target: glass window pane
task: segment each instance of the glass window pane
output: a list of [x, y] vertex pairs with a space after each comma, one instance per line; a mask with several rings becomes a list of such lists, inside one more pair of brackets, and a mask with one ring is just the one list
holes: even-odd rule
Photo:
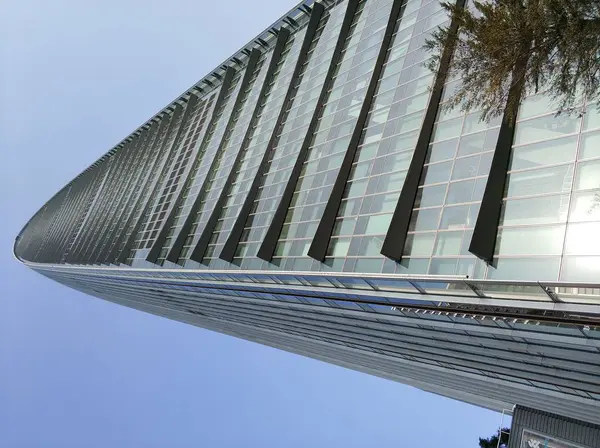
[[492, 153], [485, 153], [487, 154], [477, 155], [461, 158], [456, 160], [454, 166], [452, 176], [452, 180], [458, 180], [487, 174], [491, 163]]
[[580, 119], [576, 117], [566, 116], [555, 117], [553, 114], [547, 116], [518, 123], [516, 127], [514, 144], [519, 145], [542, 140], [557, 138], [577, 132], [579, 128]]
[[459, 109], [461, 108], [456, 108], [448, 109], [447, 107], [441, 106], [438, 112], [438, 116], [436, 121], [440, 122], [456, 118], [461, 117], [465, 114]]
[[453, 204], [466, 202], [470, 202], [472, 199], [474, 189], [476, 181], [474, 180], [466, 180], [468, 181], [453, 182], [449, 184], [448, 195], [446, 200], [446, 204]]
[[463, 134], [476, 132], [480, 131], [496, 126], [500, 125], [500, 118], [494, 118], [488, 123], [481, 121], [481, 112], [474, 112], [467, 115], [465, 119], [463, 130]]
[[458, 259], [454, 258], [446, 259], [447, 258], [438, 259], [434, 258], [431, 262], [430, 268], [428, 273], [432, 275], [454, 275], [456, 271]]
[[487, 274], [487, 278], [491, 279], [506, 280], [530, 280], [534, 278], [538, 281], [557, 281], [560, 260], [559, 256], [550, 258], [499, 258], [495, 267], [489, 266]]
[[469, 205], [461, 206], [446, 207], [445, 206], [440, 225], [440, 229], [445, 229], [449, 230], [456, 229], [462, 229], [469, 225], [473, 225], [474, 223], [469, 224]]
[[563, 165], [543, 169], [514, 173], [508, 175], [508, 186], [506, 194], [507, 197], [513, 197], [526, 196], [549, 193], [570, 192], [573, 173], [573, 165]]
[[397, 265], [397, 273], [402, 274], [426, 274], [429, 264], [429, 258], [403, 258], [402, 262]]
[[549, 96], [541, 94], [543, 95], [537, 95], [526, 98], [522, 103], [519, 109], [518, 116], [517, 118], [520, 120], [535, 116], [546, 114], [552, 111], [556, 110], [556, 106], [553, 104], [552, 100]]
[[394, 152], [403, 150], [414, 149], [418, 136], [418, 131], [414, 131], [403, 134], [391, 137], [386, 140], [382, 140], [381, 144], [383, 145], [385, 141], [388, 145], [389, 143], [390, 151], [388, 152]]
[[600, 188], [600, 159], [595, 161], [585, 162], [578, 164], [575, 182], [575, 189], [578, 190], [589, 189], [593, 189]]
[[335, 235], [351, 235], [353, 231], [356, 222], [356, 218], [347, 218], [336, 221], [332, 234]]
[[419, 188], [417, 194], [414, 206], [415, 208], [436, 206], [444, 204], [444, 197], [445, 199], [447, 184], [443, 184], [441, 185], [431, 186], [427, 187]]
[[460, 142], [458, 150], [458, 156], [462, 156], [479, 153], [484, 150], [485, 143], [486, 139], [486, 132], [480, 132], [475, 134], [464, 136], [460, 139]]
[[382, 259], [370, 259], [358, 259], [355, 266], [355, 271], [359, 272], [372, 273], [377, 273], [381, 272], [381, 269], [383, 261]]
[[460, 255], [471, 255], [470, 251], [469, 253], [469, 248], [473, 233], [473, 231], [472, 230], [468, 230], [464, 232], [464, 237], [463, 237], [461, 246]]
[[456, 273], [458, 275], [465, 275], [471, 278], [480, 279], [485, 277], [486, 266], [484, 262], [475, 258], [460, 258], [458, 262]]
[[363, 201], [364, 205], [370, 202], [370, 205], [368, 209], [370, 213], [386, 212], [390, 212], [394, 211], [398, 199], [399, 193], [391, 193], [389, 194], [382, 194], [373, 196], [365, 197]]
[[565, 254], [576, 255], [600, 255], [600, 222], [592, 222], [590, 223], [570, 224], [567, 229], [567, 234], [565, 246]]
[[419, 129], [422, 122], [423, 116], [422, 112], [418, 112], [409, 116], [400, 118], [399, 121], [395, 127], [395, 134], [401, 134], [412, 130]]
[[475, 181], [475, 187], [472, 200], [474, 201], [478, 201], [482, 200], [483, 196], [486, 186], [487, 182], [487, 178], [480, 178]]
[[434, 131], [432, 140], [435, 141], [444, 140], [456, 137], [460, 135], [463, 118], [462, 117], [436, 124], [434, 128]]
[[427, 159], [427, 163], [431, 163], [440, 161], [445, 160], [452, 159], [456, 152], [456, 148], [458, 141], [458, 139], [449, 140], [429, 145], [429, 153]]
[[584, 130], [589, 130], [593, 129], [600, 128], [600, 113], [598, 110], [598, 104], [591, 104], [587, 106], [587, 110], [584, 116], [584, 127], [583, 125]]
[[358, 215], [359, 209], [361, 203], [361, 199], [343, 200], [340, 205], [339, 216], [349, 216]]
[[373, 236], [367, 236], [362, 238], [359, 250], [359, 256], [380, 256], [380, 253], [383, 242], [383, 240], [381, 237]]
[[345, 194], [344, 195], [345, 198], [363, 196], [365, 192], [368, 181], [365, 179], [363, 180], [355, 181], [347, 185]]
[[434, 243], [435, 237], [435, 233], [426, 233], [422, 234], [408, 234], [403, 254], [403, 255], [408, 256], [424, 256], [428, 257], [431, 255]]
[[582, 135], [581, 139], [579, 155], [579, 159], [584, 159], [589, 158], [600, 157], [600, 132], [595, 132]]
[[423, 169], [422, 175], [421, 177], [423, 185], [445, 182], [449, 180], [452, 166], [452, 162], [444, 162], [426, 166]]
[[496, 248], [496, 255], [549, 255], [561, 253], [564, 240], [565, 230], [565, 225], [560, 226], [538, 227], [504, 228], [499, 230]]
[[409, 226], [409, 231], [414, 231], [435, 230], [437, 229], [441, 208], [436, 208], [434, 209], [426, 209], [416, 210], [412, 212], [411, 222]]
[[576, 257], [571, 256], [569, 257], [564, 257], [563, 260], [560, 280], [570, 282], [592, 282], [597, 283], [600, 276], [600, 256], [584, 256]]
[[347, 255], [350, 243], [350, 238], [342, 239], [344, 238], [335, 238], [330, 241], [329, 247], [327, 251], [327, 256], [342, 257]]
[[368, 160], [373, 158], [376, 154], [379, 146], [379, 142], [377, 142], [362, 146], [358, 149], [357, 162]]
[[585, 192], [577, 193], [573, 193], [569, 221], [573, 222], [584, 221], [600, 221], [600, 190], [598, 191]]
[[517, 170], [541, 167], [542, 166], [569, 162], [574, 160], [577, 144], [577, 137], [573, 136], [552, 141], [549, 141], [513, 148], [511, 159], [510, 170]]
[[512, 225], [535, 224], [555, 223], [566, 222], [569, 200], [569, 195], [558, 195], [535, 198], [505, 201], [501, 218], [501, 225]]
[[437, 239], [435, 244], [434, 255], [459, 255], [461, 247], [461, 244], [464, 233], [462, 230], [457, 232], [439, 232]]
[[377, 215], [368, 217], [368, 221], [366, 227], [365, 234], [386, 234], [391, 220], [392, 214], [386, 214], [384, 215]]

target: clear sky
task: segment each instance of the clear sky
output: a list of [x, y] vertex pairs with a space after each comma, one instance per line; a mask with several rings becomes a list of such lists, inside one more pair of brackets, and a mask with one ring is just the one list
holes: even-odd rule
[[292, 0], [223, 0], [209, 3], [196, 0], [3, 0], [0, 18], [0, 327], [0, 447], [412, 447], [476, 447], [478, 435], [491, 435], [499, 424], [501, 415], [391, 382], [132, 310], [81, 294], [35, 274], [11, 258], [12, 241], [24, 223], [55, 192], [106, 151], [294, 5]]

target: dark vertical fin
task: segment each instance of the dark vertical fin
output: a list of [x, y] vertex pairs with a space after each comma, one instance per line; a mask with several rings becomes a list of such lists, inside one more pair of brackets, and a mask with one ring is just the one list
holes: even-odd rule
[[[186, 218], [165, 259], [176, 264], [190, 229], [193, 223], [193, 219], [201, 203], [195, 201], [192, 206]], [[207, 145], [211, 135], [210, 131], [215, 125], [217, 118], [216, 112], [220, 107], [222, 102], [230, 87], [230, 84], [236, 72], [231, 66], [226, 71], [223, 82], [214, 106], [210, 121], [206, 126], [206, 131], [199, 147], [201, 148]], [[162, 239], [161, 247], [164, 243], [168, 232], [175, 220], [177, 211], [183, 202], [185, 188], [192, 180], [193, 170], [190, 170], [184, 183], [184, 187], [180, 192], [157, 238], [157, 241]]]
[[[443, 89], [454, 50], [458, 28], [458, 20], [453, 16], [449, 29], [450, 35], [447, 46], [443, 50], [438, 71], [436, 77], [423, 123], [406, 177], [385, 238], [381, 250], [381, 254], [396, 261], [401, 261], [407, 237], [409, 227], [421, 177], [422, 171], [426, 158], [430, 141], [434, 130], [434, 126], [443, 92]], [[456, 4], [458, 8], [464, 8], [465, 0], [457, 0]]]
[[346, 152], [320, 221], [307, 255], [319, 261], [324, 260], [345, 188], [347, 183], [367, 117], [372, 105], [377, 87], [397, 23], [403, 10], [402, 1], [395, 1], [392, 7], [380, 49], [375, 64], [370, 82], [352, 135]]
[[498, 228], [501, 216], [505, 188], [512, 150], [517, 116], [517, 110], [509, 111], [510, 105], [517, 104], [522, 94], [524, 86], [523, 72], [526, 66], [526, 61], [520, 61], [513, 73], [513, 83], [510, 88], [507, 100], [507, 107], [504, 112], [495, 149], [480, 208], [468, 251], [489, 264], [492, 262], [495, 250]]
[[190, 259], [201, 262], [206, 252], [229, 192], [236, 173], [238, 166], [251, 137], [252, 128], [261, 109], [261, 103], [269, 87], [270, 82], [274, 72], [278, 65], [283, 48], [284, 48], [290, 33], [286, 28], [281, 28], [278, 34], [278, 38], [267, 71], [263, 85], [257, 99], [256, 105], [253, 112], [239, 150], [233, 163], [224, 186], [217, 200], [209, 218], [205, 225], [201, 235], [193, 251], [190, 256]]
[[220, 259], [230, 262], [233, 261], [237, 248], [247, 221], [259, 191], [261, 178], [263, 177], [268, 166], [268, 159], [276, 140], [278, 131], [285, 116], [286, 110], [294, 92], [294, 85], [304, 64], [313, 39], [324, 10], [324, 7], [319, 3], [313, 3], [310, 19], [291, 79], [290, 85], [288, 89], [271, 136], [256, 174], [235, 222], [219, 256]]
[[303, 165], [306, 160], [310, 146], [321, 112], [322, 107], [328, 93], [328, 89], [335, 72], [355, 15], [359, 0], [349, 0], [347, 6], [344, 17], [326, 76], [312, 117], [307, 130], [302, 146], [299, 151], [294, 165], [283, 193], [266, 234], [256, 256], [262, 259], [270, 262], [274, 254], [281, 232]]

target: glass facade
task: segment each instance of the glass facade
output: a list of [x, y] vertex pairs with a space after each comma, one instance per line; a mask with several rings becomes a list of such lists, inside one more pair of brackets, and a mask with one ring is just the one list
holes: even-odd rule
[[[443, 107], [460, 79], [449, 79], [442, 68], [434, 74], [423, 66], [430, 56], [422, 47], [429, 34], [450, 19], [437, 0], [337, 0], [300, 4], [120, 143], [62, 189], [35, 214], [16, 238], [14, 253], [19, 260], [48, 277], [106, 300], [392, 379], [498, 411], [520, 403], [595, 422], [600, 421], [600, 181], [600, 113], [583, 98], [580, 115], [559, 115], [544, 93], [527, 96], [519, 109], [511, 145], [501, 149], [503, 127], [500, 119], [482, 124], [477, 111], [463, 113]], [[493, 260], [478, 258], [470, 246], [484, 219], [479, 210], [490, 204], [491, 179], [505, 178], [503, 193], [498, 189], [499, 220], [492, 227]], [[383, 240], [400, 231], [391, 224], [397, 215], [405, 218], [407, 226], [398, 260], [382, 255]], [[311, 255], [311, 244], [322, 244], [324, 259]], [[496, 155], [509, 151], [509, 166], [499, 166]], [[403, 201], [412, 187], [415, 200]], [[331, 229], [321, 225], [328, 215]]]

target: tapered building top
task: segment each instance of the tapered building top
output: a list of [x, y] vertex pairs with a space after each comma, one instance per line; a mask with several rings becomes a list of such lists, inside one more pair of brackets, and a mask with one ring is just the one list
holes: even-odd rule
[[441, 107], [459, 81], [445, 76], [454, 49], [446, 49], [436, 74], [422, 65], [431, 56], [422, 46], [432, 31], [450, 20], [437, 0], [331, 0], [299, 4], [123, 140], [60, 190], [30, 219], [16, 239], [13, 253], [21, 262], [52, 279], [113, 302], [409, 384], [423, 389], [500, 411], [519, 404], [598, 423], [600, 419], [600, 114], [591, 106], [583, 116], [557, 116], [544, 95], [527, 96], [517, 116], [488, 123], [479, 122], [479, 112], [463, 113]]

